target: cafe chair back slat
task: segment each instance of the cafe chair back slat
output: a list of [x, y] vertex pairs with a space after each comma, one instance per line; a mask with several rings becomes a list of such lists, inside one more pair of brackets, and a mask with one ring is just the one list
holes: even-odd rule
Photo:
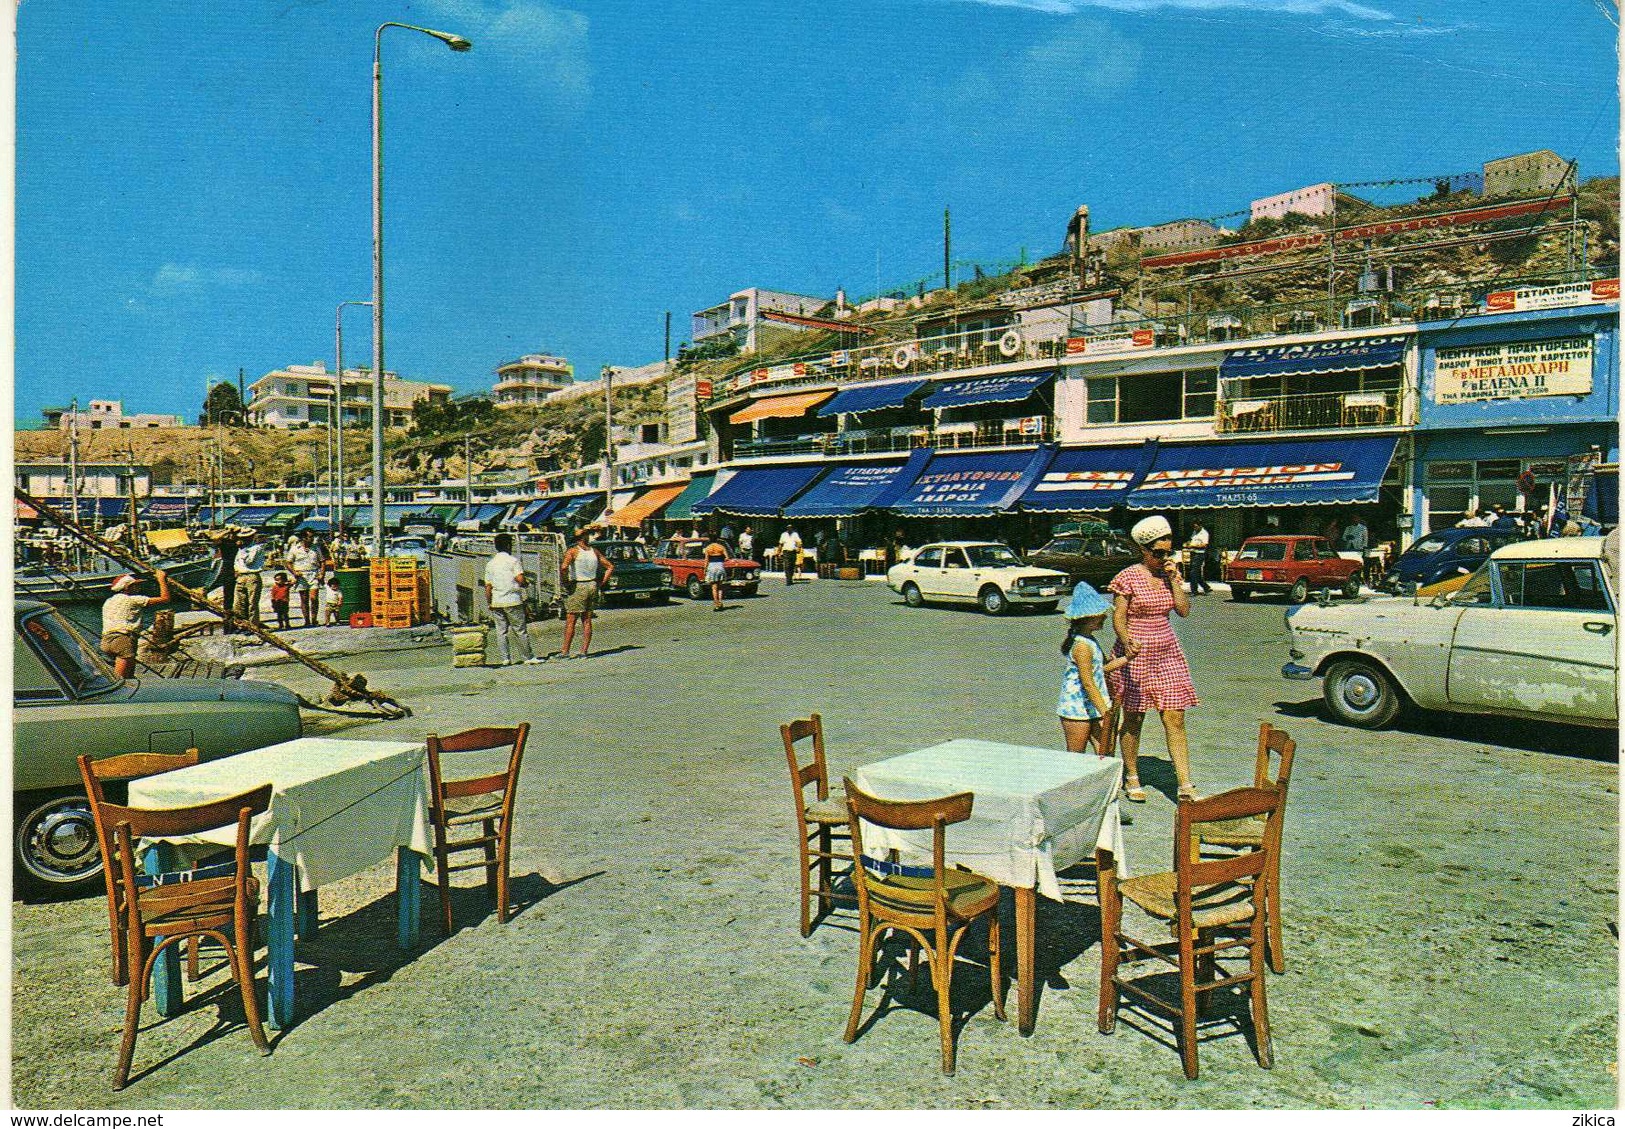
[[[105, 804], [103, 811], [113, 827], [120, 878], [126, 967], [128, 975], [125, 1019], [113, 1089], [120, 1090], [128, 1083], [142, 1004], [149, 993], [154, 962], [163, 950], [191, 938], [210, 937], [222, 946], [241, 997], [246, 1022], [256, 1047], [262, 1055], [271, 1053], [261, 1023], [253, 976], [252, 925], [259, 899], [259, 884], [250, 871], [249, 846], [251, 818], [268, 810], [273, 787], [269, 783], [243, 793], [204, 804], [178, 808], [150, 809]], [[235, 824], [234, 867], [226, 874], [209, 873], [215, 868], [179, 874], [147, 873], [137, 856], [137, 844], [143, 839], [180, 837], [210, 831]]]
[[[1270, 820], [1281, 806], [1281, 791], [1274, 787], [1248, 787], [1200, 800], [1181, 800], [1176, 809], [1173, 871], [1132, 878], [1118, 878], [1116, 859], [1109, 850], [1097, 850], [1101, 910], [1102, 948], [1098, 1026], [1105, 1035], [1114, 1031], [1120, 1001], [1124, 994], [1177, 1020], [1176, 1036], [1186, 1077], [1198, 1078], [1197, 1029], [1200, 1007], [1217, 990], [1249, 985], [1254, 1054], [1262, 1068], [1274, 1065], [1265, 989], [1263, 899], [1256, 896], [1271, 862], [1273, 839], [1266, 835], [1257, 848], [1217, 859], [1202, 859], [1192, 848], [1203, 824], [1260, 817]], [[1120, 965], [1160, 961], [1176, 969], [1180, 995], [1177, 1004], [1149, 988], [1147, 976], [1130, 978], [1119, 975]], [[1138, 940], [1123, 931], [1123, 900], [1131, 901], [1150, 916], [1169, 922], [1173, 943]], [[1219, 976], [1218, 959], [1235, 960], [1234, 950], [1244, 951], [1247, 971]]]
[[[123, 892], [121, 868], [118, 864], [114, 828], [105, 815], [107, 784], [122, 783], [194, 765], [200, 761], [200, 752], [196, 747], [176, 754], [135, 753], [94, 759], [82, 753], [76, 759], [89, 804], [102, 862], [112, 951], [112, 976], [115, 986], [127, 984], [126, 947], [123, 938]], [[197, 974], [197, 950], [194, 938], [188, 945], [188, 971], [194, 980]]]
[[843, 872], [850, 876], [845, 864], [850, 864], [849, 852], [835, 848], [837, 843], [849, 843], [847, 806], [844, 795], [830, 790], [821, 715], [815, 714], [779, 726], [791, 774], [798, 834], [801, 936], [809, 936], [816, 920], [811, 907], [815, 897], [819, 905], [818, 920], [838, 903], [856, 905], [856, 895], [835, 890], [837, 863], [843, 864]]
[[[444, 930], [449, 937], [453, 929], [450, 876], [454, 872], [477, 869], [485, 871], [486, 885], [496, 905], [498, 921], [505, 924], [509, 916], [509, 862], [518, 778], [530, 724], [522, 723], [513, 728], [481, 727], [445, 736], [430, 734], [427, 739], [430, 780], [430, 817]], [[507, 749], [506, 769], [471, 777], [447, 778], [445, 757], [449, 754], [474, 753]], [[474, 862], [452, 864], [451, 856], [477, 851], [480, 857]]]
[[1262, 886], [1267, 935], [1267, 962], [1272, 971], [1278, 974], [1286, 971], [1282, 931], [1282, 916], [1280, 896], [1281, 849], [1288, 790], [1296, 744], [1287, 733], [1266, 723], [1260, 724], [1254, 780], [1254, 787], [1277, 787], [1282, 800], [1271, 818], [1255, 817], [1201, 824], [1198, 828], [1200, 846], [1214, 846], [1238, 850], [1257, 850], [1267, 837], [1273, 840], [1269, 867], [1262, 880]]
[[[860, 946], [855, 993], [844, 1040], [851, 1044], [857, 1037], [864, 999], [873, 976], [880, 942], [888, 931], [901, 931], [926, 955], [937, 999], [943, 1074], [955, 1073], [956, 1053], [950, 987], [959, 948], [972, 923], [987, 919], [990, 987], [996, 1018], [1005, 1019], [998, 908], [1001, 893], [996, 882], [965, 869], [946, 866], [946, 828], [970, 818], [975, 796], [968, 792], [932, 799], [901, 802], [883, 800], [863, 792], [848, 778], [844, 782], [848, 807], [860, 922]], [[932, 831], [932, 861], [929, 870], [900, 863], [895, 849], [884, 859], [869, 857], [863, 845], [862, 822], [899, 831]], [[914, 950], [911, 946], [908, 970], [914, 971]]]

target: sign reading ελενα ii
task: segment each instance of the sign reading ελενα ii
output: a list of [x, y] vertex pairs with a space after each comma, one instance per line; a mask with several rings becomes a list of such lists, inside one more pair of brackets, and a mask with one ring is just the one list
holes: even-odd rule
[[1437, 350], [1433, 397], [1436, 404], [1565, 395], [1586, 395], [1592, 391], [1593, 339], [1588, 336], [1521, 342]]

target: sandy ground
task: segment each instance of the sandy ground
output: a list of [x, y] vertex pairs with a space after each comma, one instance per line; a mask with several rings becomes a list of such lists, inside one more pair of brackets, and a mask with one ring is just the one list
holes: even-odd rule
[[[765, 592], [718, 615], [704, 603], [611, 610], [601, 618], [594, 659], [501, 669], [453, 670], [448, 647], [341, 662], [412, 705], [415, 717], [385, 724], [312, 716], [312, 730], [378, 739], [528, 719], [536, 727], [524, 768], [514, 865], [518, 916], [499, 926], [481, 889], [456, 892], [457, 933], [441, 937], [434, 888], [424, 886], [425, 940], [415, 954], [395, 950], [392, 869], [383, 865], [323, 890], [321, 933], [299, 946], [301, 1019], [257, 1058], [219, 972], [205, 980], [182, 1015], [162, 1022], [148, 1006], [131, 1087], [110, 1091], [123, 994], [109, 982], [103, 899], [14, 906], [13, 1099], [21, 1107], [920, 1107], [953, 1108], [1420, 1107], [1611, 1108], [1617, 1103], [1617, 764], [1611, 734], [1433, 716], [1377, 735], [1322, 720], [1312, 685], [1282, 682], [1281, 605], [1201, 597], [1182, 631], [1204, 701], [1190, 717], [1197, 781], [1208, 791], [1248, 781], [1258, 719], [1267, 717], [1299, 740], [1283, 860], [1288, 972], [1267, 980], [1277, 1066], [1260, 1070], [1236, 1024], [1217, 1023], [1201, 1048], [1202, 1078], [1187, 1083], [1174, 1050], [1124, 1020], [1110, 1037], [1095, 1030], [1100, 922], [1093, 905], [1040, 902], [1040, 1012], [1030, 1039], [993, 1017], [981, 969], [962, 969], [955, 1000], [973, 1013], [960, 1034], [958, 1075], [939, 1074], [934, 1005], [908, 993], [850, 1046], [841, 1041], [855, 971], [856, 933], [839, 914], [802, 939], [797, 932], [790, 788], [776, 724], [815, 709], [824, 714], [834, 777], [860, 764], [962, 735], [1056, 747], [1059, 616], [994, 619], [958, 609], [906, 609], [882, 585], [819, 582]], [[1131, 865], [1143, 872], [1170, 864], [1173, 779], [1151, 722], [1142, 774], [1156, 790], [1125, 831]], [[284, 667], [254, 672], [313, 691], [305, 671]]]

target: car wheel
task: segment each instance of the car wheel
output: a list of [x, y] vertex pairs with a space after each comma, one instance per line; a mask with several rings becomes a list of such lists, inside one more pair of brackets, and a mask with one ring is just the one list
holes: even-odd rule
[[1008, 602], [1002, 590], [991, 584], [982, 589], [978, 596], [978, 604], [986, 614], [995, 616], [1003, 614], [1008, 608]]
[[69, 892], [99, 878], [102, 866], [95, 828], [88, 800], [82, 793], [58, 794], [35, 804], [19, 804], [25, 811], [17, 821], [14, 843], [16, 861], [22, 886], [34, 892]]
[[1245, 587], [1233, 584], [1231, 587], [1231, 594], [1232, 600], [1240, 602], [1248, 600], [1252, 594], [1250, 589]]
[[1358, 659], [1337, 661], [1328, 668], [1323, 681], [1323, 699], [1334, 717], [1345, 724], [1366, 729], [1380, 729], [1390, 724], [1399, 713], [1402, 703], [1398, 689], [1389, 675], [1377, 665]]
[[1300, 577], [1293, 585], [1289, 593], [1289, 601], [1294, 604], [1302, 604], [1308, 601], [1310, 589], [1308, 577]]
[[686, 593], [689, 599], [698, 601], [705, 597], [705, 588], [698, 576], [690, 576], [686, 583]]
[[905, 603], [912, 608], [918, 608], [924, 605], [923, 595], [917, 585], [911, 582], [904, 585], [902, 592]]
[[1355, 598], [1359, 596], [1361, 588], [1360, 578], [1356, 575], [1348, 578], [1345, 582], [1341, 590], [1341, 594], [1347, 598]]

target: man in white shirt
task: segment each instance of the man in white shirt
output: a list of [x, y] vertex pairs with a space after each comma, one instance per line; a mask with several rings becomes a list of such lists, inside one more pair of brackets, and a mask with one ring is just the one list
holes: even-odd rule
[[167, 575], [162, 569], [153, 572], [158, 585], [158, 594], [154, 596], [141, 595], [134, 591], [142, 582], [141, 578], [128, 574], [118, 577], [110, 586], [113, 595], [103, 604], [103, 626], [100, 648], [113, 662], [115, 674], [121, 679], [130, 677], [133, 673], [143, 610], [148, 607], [164, 604], [171, 598]]
[[310, 542], [310, 534], [301, 530], [296, 535], [285, 555], [294, 580], [295, 588], [299, 594], [304, 626], [308, 627], [316, 624], [316, 592], [321, 570], [321, 559]]
[[781, 564], [787, 586], [795, 583], [795, 577], [803, 547], [802, 539], [794, 526], [790, 525], [785, 529], [778, 543]]
[[487, 603], [497, 628], [498, 649], [501, 666], [514, 665], [509, 635], [517, 635], [527, 663], [536, 664], [543, 661], [532, 652], [525, 622], [523, 603], [523, 589], [529, 584], [520, 562], [512, 553], [513, 541], [511, 534], [496, 534], [494, 541], [496, 552], [487, 563], [484, 573], [484, 585]]
[[1187, 541], [1189, 552], [1189, 593], [1194, 594], [1209, 593], [1211, 589], [1206, 578], [1207, 563], [1210, 541], [1210, 536], [1201, 521], [1193, 522], [1192, 531]]
[[262, 574], [268, 551], [265, 541], [257, 534], [251, 533], [246, 536], [247, 545], [238, 553], [235, 563], [235, 592], [233, 604], [233, 618], [240, 623], [257, 623], [263, 589]]

